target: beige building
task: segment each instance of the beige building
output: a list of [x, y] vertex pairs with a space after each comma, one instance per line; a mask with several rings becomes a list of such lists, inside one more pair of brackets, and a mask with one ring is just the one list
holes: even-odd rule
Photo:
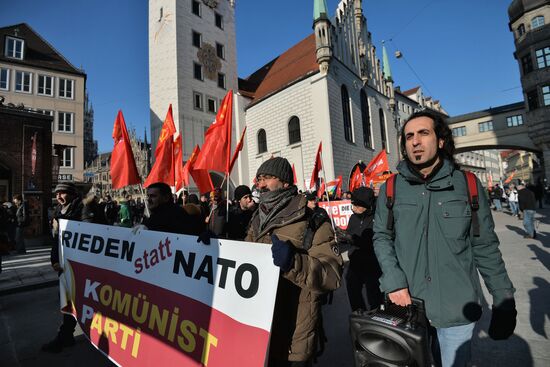
[[501, 156], [503, 160], [504, 173], [507, 179], [513, 174], [513, 180], [517, 182], [522, 181], [529, 183], [535, 184], [537, 179], [542, 173], [543, 168], [540, 161], [534, 153], [525, 151], [513, 150], [501, 152]]
[[86, 74], [81, 70], [75, 67], [27, 24], [23, 23], [0, 28], [0, 38], [2, 49], [0, 56], [0, 95], [4, 97], [6, 104], [18, 105], [22, 104], [26, 107], [48, 115], [53, 116], [52, 131], [52, 138], [54, 146], [64, 146], [59, 151], [59, 174], [58, 179], [64, 181], [82, 181], [84, 165], [84, 111]]

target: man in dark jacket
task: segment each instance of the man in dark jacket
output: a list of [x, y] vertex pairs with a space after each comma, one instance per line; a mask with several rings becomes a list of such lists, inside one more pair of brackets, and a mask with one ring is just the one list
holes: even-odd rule
[[246, 241], [270, 244], [274, 263], [281, 270], [274, 311], [268, 363], [269, 367], [289, 366], [298, 367], [310, 366], [318, 347], [321, 314], [320, 300], [323, 294], [339, 287], [343, 263], [330, 223], [324, 222], [317, 228], [309, 228], [312, 211], [307, 208], [305, 196], [298, 194], [297, 188], [292, 185], [293, 179], [292, 167], [285, 158], [276, 157], [263, 162], [257, 170], [257, 182], [261, 193], [259, 207], [253, 215]]
[[234, 240], [243, 240], [246, 236], [249, 224], [256, 207], [255, 203], [252, 199], [252, 193], [249, 187], [245, 185], [240, 185], [235, 190], [234, 195], [235, 203], [230, 207], [229, 216], [229, 221], [227, 227], [227, 238]]
[[[63, 270], [59, 255], [59, 221], [62, 219], [81, 221], [83, 206], [81, 198], [75, 185], [71, 183], [59, 183], [55, 189], [55, 193], [58, 204], [54, 212], [52, 223], [52, 227], [53, 243], [51, 253], [51, 263], [54, 270], [61, 274]], [[75, 340], [73, 335], [76, 325], [76, 321], [74, 316], [63, 314], [63, 323], [60, 328], [57, 335], [53, 340], [42, 346], [42, 350], [51, 353], [60, 353], [64, 347], [75, 345]]]
[[532, 190], [528, 189], [521, 183], [518, 187], [518, 202], [519, 208], [523, 213], [523, 223], [526, 234], [524, 237], [527, 238], [532, 239], [536, 237], [536, 233], [534, 225], [534, 220], [536, 209], [536, 197]]
[[24, 228], [27, 224], [28, 218], [28, 214], [26, 204], [23, 200], [22, 195], [18, 194], [14, 196], [13, 202], [16, 208], [16, 222], [15, 237], [16, 249], [17, 253], [21, 254], [25, 254], [26, 250], [24, 238]]
[[[380, 306], [383, 301], [383, 295], [379, 288], [379, 279], [382, 273], [374, 252], [373, 241], [373, 229], [374, 207], [375, 198], [373, 189], [365, 187], [361, 187], [354, 190], [351, 195], [352, 209], [353, 213], [350, 217], [346, 231], [347, 237], [352, 248], [348, 269], [346, 276], [346, 281], [349, 301], [352, 311], [360, 310], [371, 310]], [[367, 305], [365, 303], [363, 295], [363, 286], [366, 290]]]
[[[477, 191], [480, 197], [474, 214], [468, 200], [469, 195], [464, 173], [456, 169], [453, 158], [454, 144], [451, 131], [446, 122], [440, 115], [425, 110], [412, 114], [402, 127], [400, 143], [403, 160], [398, 164], [393, 197], [392, 217], [387, 206], [386, 183], [381, 188], [374, 223], [374, 248], [383, 273], [380, 279], [381, 288], [393, 303], [402, 306], [411, 305], [411, 296], [424, 300], [428, 319], [437, 331], [443, 367], [454, 366], [466, 366], [470, 358], [471, 342], [475, 323], [481, 314], [482, 293], [478, 273], [482, 276], [493, 299], [493, 309], [491, 322], [488, 332], [492, 339], [506, 339], [512, 335], [516, 324], [516, 312], [513, 294], [515, 290], [508, 276], [499, 247], [489, 206], [480, 182], [476, 179]], [[472, 224], [474, 215], [478, 218], [479, 228]]]
[[181, 207], [174, 203], [170, 187], [166, 184], [161, 182], [151, 184], [147, 188], [147, 201], [150, 212], [150, 216], [143, 219], [142, 224], [149, 230], [192, 235], [197, 235], [200, 229], [194, 228], [188, 214]]
[[491, 198], [495, 206], [495, 210], [498, 211], [502, 211], [502, 202], [501, 202], [503, 194], [503, 190], [500, 188], [499, 184], [496, 184], [491, 192]]
[[226, 234], [227, 212], [227, 203], [224, 199], [222, 190], [218, 188], [210, 192], [210, 211], [206, 219], [207, 223], [207, 229], [210, 235], [214, 237], [222, 237]]

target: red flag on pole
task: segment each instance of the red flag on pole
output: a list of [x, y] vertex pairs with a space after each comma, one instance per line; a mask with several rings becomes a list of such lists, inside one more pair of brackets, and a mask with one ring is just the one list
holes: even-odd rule
[[239, 141], [235, 149], [235, 151], [231, 160], [229, 170], [229, 172], [230, 174], [236, 161], [238, 157], [240, 151], [242, 151], [244, 142], [244, 138], [246, 131], [247, 128], [246, 125], [242, 133]]
[[377, 176], [386, 172], [390, 170], [387, 158], [387, 154], [385, 148], [373, 158], [369, 163], [366, 168], [363, 172], [367, 185], [369, 185], [369, 182], [375, 180]]
[[226, 95], [223, 100], [215, 120], [205, 134], [205, 140], [201, 151], [199, 154], [195, 163], [195, 168], [200, 169], [213, 170], [221, 172], [229, 173], [231, 154], [230, 155], [231, 141], [233, 93], [231, 89]]
[[194, 165], [198, 156], [200, 151], [198, 144], [194, 149], [189, 159], [183, 168], [182, 174], [183, 181], [188, 187], [190, 183], [189, 178], [189, 174], [191, 175], [198, 189], [201, 194], [214, 190], [214, 187], [212, 183], [211, 178], [207, 170], [198, 169], [194, 169]]
[[317, 192], [317, 196], [320, 200], [321, 199], [325, 191], [325, 183], [323, 180], [318, 191]]
[[182, 142], [182, 138], [181, 133], [178, 133], [174, 141], [173, 152], [173, 160], [175, 179], [175, 192], [179, 191], [183, 186], [183, 175], [182, 177], [183, 169], [183, 161]]
[[297, 177], [295, 168], [294, 164], [292, 164], [293, 178], [293, 184], [296, 185], [297, 183]]
[[144, 184], [145, 187], [157, 182], [163, 182], [171, 186], [175, 186], [174, 155], [174, 145], [173, 136], [176, 132], [175, 126], [172, 115], [172, 106], [170, 105], [161, 131], [155, 152], [155, 162]]
[[315, 186], [319, 178], [319, 173], [322, 169], [322, 162], [321, 158], [322, 148], [322, 142], [320, 142], [316, 156], [313, 170], [310, 182], [310, 189], [314, 186]]
[[126, 126], [122, 112], [119, 110], [116, 118], [114, 124], [112, 136], [114, 141], [114, 146], [111, 154], [110, 171], [112, 182], [112, 189], [118, 189], [129, 185], [138, 184], [141, 182], [135, 162]]
[[337, 199], [342, 197], [342, 175], [338, 176], [338, 182], [335, 195]]
[[363, 175], [358, 165], [354, 171], [350, 180], [349, 187], [349, 191], [352, 192], [357, 188], [362, 186], [363, 182]]

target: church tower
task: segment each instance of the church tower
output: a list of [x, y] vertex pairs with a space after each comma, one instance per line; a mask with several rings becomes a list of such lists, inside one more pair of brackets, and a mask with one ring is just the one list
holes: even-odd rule
[[322, 75], [326, 75], [332, 58], [331, 26], [330, 19], [329, 21], [327, 10], [326, 0], [314, 0], [314, 21], [313, 26], [315, 35], [316, 47], [316, 56], [320, 71]]
[[389, 60], [386, 49], [383, 42], [383, 75], [386, 88], [385, 94], [389, 97], [389, 105], [391, 110], [395, 110], [395, 106], [396, 106], [394, 90], [393, 81]]

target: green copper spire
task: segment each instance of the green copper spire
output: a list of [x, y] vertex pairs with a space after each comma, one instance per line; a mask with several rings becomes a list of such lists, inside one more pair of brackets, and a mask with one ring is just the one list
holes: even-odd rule
[[328, 14], [327, 9], [326, 0], [314, 0], [314, 11], [313, 15], [314, 21], [318, 20], [319, 19], [328, 19]]
[[393, 82], [392, 75], [390, 67], [389, 60], [384, 43], [383, 44], [383, 50], [382, 48], [383, 54], [383, 71], [385, 79], [389, 81]]

